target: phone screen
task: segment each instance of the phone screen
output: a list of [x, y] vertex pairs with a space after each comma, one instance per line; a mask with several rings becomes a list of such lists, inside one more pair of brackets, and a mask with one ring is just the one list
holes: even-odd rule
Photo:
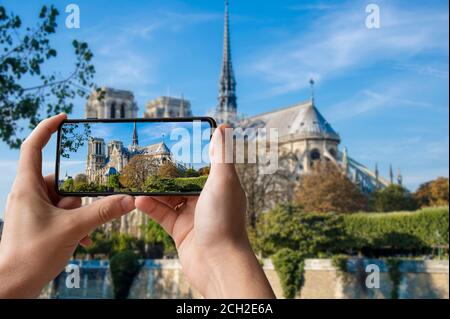
[[212, 118], [183, 119], [144, 119], [122, 120], [68, 120], [62, 123], [58, 131], [58, 143], [55, 178], [58, 193], [63, 195], [100, 196], [111, 194], [151, 194], [155, 195], [178, 194], [199, 194], [207, 180], [210, 168], [209, 145], [213, 130], [217, 126]]

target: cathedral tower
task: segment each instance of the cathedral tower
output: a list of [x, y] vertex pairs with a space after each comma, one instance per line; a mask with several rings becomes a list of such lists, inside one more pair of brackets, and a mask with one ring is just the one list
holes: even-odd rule
[[223, 57], [221, 73], [219, 84], [219, 91], [218, 104], [215, 116], [218, 123], [232, 123], [236, 121], [237, 112], [236, 83], [232, 64], [229, 25], [228, 0], [225, 0], [224, 28], [223, 51]]
[[120, 90], [104, 87], [98, 91], [94, 91], [89, 97], [85, 107], [85, 118], [103, 118], [107, 119], [132, 118], [136, 118], [138, 108], [132, 92], [124, 90]]
[[105, 144], [104, 139], [100, 138], [95, 138], [91, 137], [88, 141], [87, 163], [86, 172], [87, 177], [89, 182], [102, 182], [101, 180], [102, 176], [98, 175], [99, 170], [103, 167], [106, 161]]

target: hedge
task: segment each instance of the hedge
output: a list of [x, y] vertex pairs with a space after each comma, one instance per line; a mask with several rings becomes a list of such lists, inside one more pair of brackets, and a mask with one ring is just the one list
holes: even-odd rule
[[186, 189], [201, 190], [206, 182], [208, 176], [204, 175], [204, 176], [195, 177], [179, 178], [174, 179], [176, 185], [182, 189]]
[[412, 212], [378, 213], [361, 213], [345, 215], [343, 219], [346, 234], [354, 240], [353, 248], [358, 249], [392, 249], [412, 251], [416, 251], [424, 249], [443, 248], [448, 248], [449, 238], [449, 211], [448, 207], [443, 207], [439, 208], [427, 208]]
[[257, 235], [253, 245], [264, 256], [270, 256], [283, 248], [287, 248], [301, 252], [308, 258], [332, 256], [336, 254], [348, 254], [353, 255], [357, 253], [370, 257], [378, 257], [398, 255], [413, 255], [418, 256], [426, 254], [448, 254], [449, 230], [449, 207], [423, 209], [413, 212], [371, 213], [338, 214], [334, 213], [311, 213], [303, 211], [299, 206], [277, 206], [267, 213], [260, 216], [256, 231]]

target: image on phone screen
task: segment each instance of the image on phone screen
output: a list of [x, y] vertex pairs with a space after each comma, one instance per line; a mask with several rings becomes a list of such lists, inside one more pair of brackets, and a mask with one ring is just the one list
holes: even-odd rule
[[200, 193], [208, 177], [210, 168], [209, 145], [215, 122], [209, 118], [169, 120], [165, 119], [101, 120], [67, 120], [58, 129], [58, 144], [55, 176], [58, 193], [63, 194], [90, 196], [121, 193], [132, 194], [196, 194]]

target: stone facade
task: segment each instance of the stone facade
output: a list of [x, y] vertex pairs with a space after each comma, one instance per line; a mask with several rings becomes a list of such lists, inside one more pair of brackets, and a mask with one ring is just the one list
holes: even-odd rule
[[188, 117], [192, 116], [191, 105], [189, 101], [182, 98], [177, 98], [165, 96], [162, 96], [148, 102], [147, 101], [146, 108], [143, 118], [151, 118], [174, 117]]
[[110, 140], [106, 148], [104, 139], [100, 138], [90, 137], [88, 143], [88, 151], [86, 169], [86, 174], [89, 182], [94, 182], [100, 184], [105, 184], [108, 180], [108, 176], [114, 174], [121, 173], [124, 168], [133, 157], [137, 155], [145, 156], [151, 158], [154, 162], [155, 166], [159, 166], [167, 162], [171, 162], [181, 170], [186, 169], [183, 165], [174, 161], [172, 154], [166, 144], [162, 142], [146, 146], [139, 146], [137, 138], [138, 134], [135, 122], [133, 136], [135, 137], [132, 145], [125, 147], [121, 141], [115, 140]]
[[120, 90], [107, 87], [102, 87], [99, 91], [95, 91], [90, 94], [85, 107], [85, 118], [103, 118], [107, 119], [122, 118], [136, 118], [138, 108], [132, 91]]

